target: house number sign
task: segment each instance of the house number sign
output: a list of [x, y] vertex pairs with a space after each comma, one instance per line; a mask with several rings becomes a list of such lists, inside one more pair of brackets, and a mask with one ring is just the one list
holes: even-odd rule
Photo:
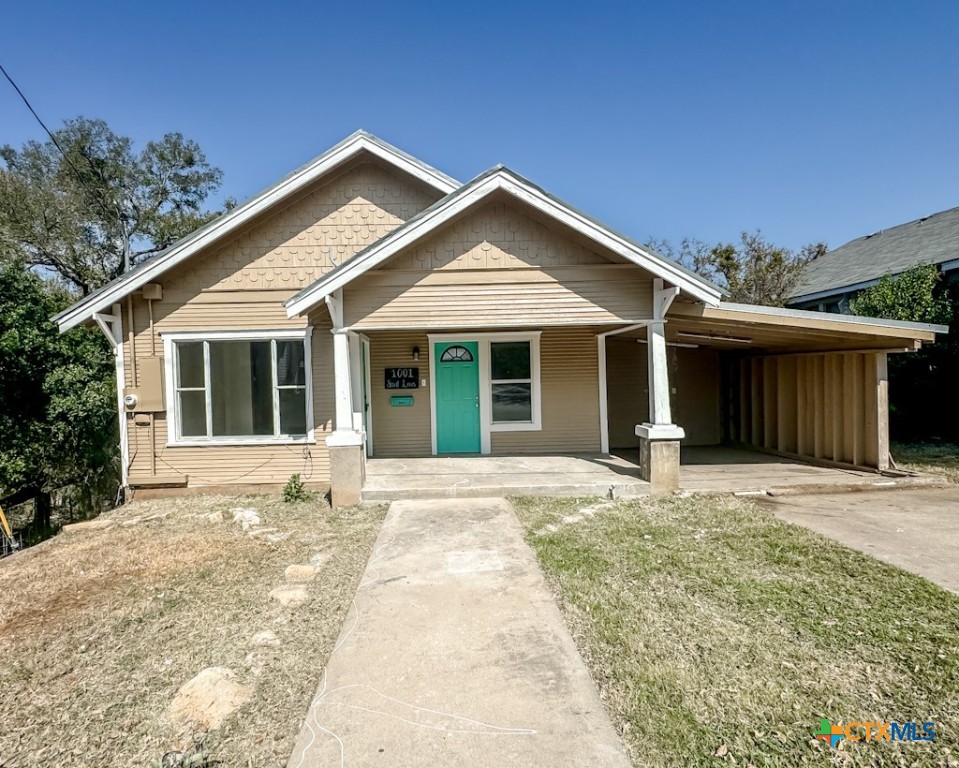
[[405, 368], [385, 368], [385, 388], [389, 390], [399, 390], [414, 389], [418, 388], [419, 374], [419, 369], [416, 367], [409, 367]]

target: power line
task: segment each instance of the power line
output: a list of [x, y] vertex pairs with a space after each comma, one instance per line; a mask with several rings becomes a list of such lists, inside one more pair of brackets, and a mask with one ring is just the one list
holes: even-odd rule
[[75, 173], [82, 185], [85, 181], [79, 171], [67, 155], [60, 144], [57, 139], [40, 117], [23, 92], [4, 67], [0, 63], [0, 71], [11, 85], [36, 120], [46, 133], [63, 158]]

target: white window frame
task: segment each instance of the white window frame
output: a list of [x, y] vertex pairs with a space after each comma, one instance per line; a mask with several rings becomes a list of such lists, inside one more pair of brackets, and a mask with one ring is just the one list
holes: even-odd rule
[[[240, 446], [315, 443], [315, 430], [313, 412], [311, 327], [300, 329], [261, 330], [253, 331], [191, 331], [161, 332], [164, 348], [164, 358], [168, 447], [211, 445], [223, 445]], [[301, 340], [304, 345], [304, 361], [307, 435], [219, 436], [180, 436], [179, 391], [199, 390], [199, 388], [179, 388], [178, 383], [178, 365], [176, 344], [181, 342], [264, 341]], [[271, 354], [274, 380], [273, 385], [274, 428], [279, 428], [278, 394], [281, 389], [300, 388], [287, 385], [279, 385], [276, 381], [276, 345], [271, 342]], [[207, 419], [209, 415], [211, 394], [210, 369], [206, 345], [204, 351], [205, 390], [207, 399]]]
[[[496, 332], [478, 333], [466, 331], [462, 333], [428, 334], [432, 454], [437, 454], [435, 379], [435, 343], [460, 342], [477, 342], [479, 359], [478, 373], [479, 377], [481, 454], [491, 454], [491, 433], [496, 432], [542, 431], [542, 399], [540, 346], [541, 330], [529, 332]], [[532, 422], [492, 422], [492, 394], [490, 342], [524, 341], [530, 343], [530, 370]]]

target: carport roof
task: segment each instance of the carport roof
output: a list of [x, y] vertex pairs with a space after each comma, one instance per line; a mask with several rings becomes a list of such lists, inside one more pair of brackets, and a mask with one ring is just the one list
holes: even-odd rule
[[716, 306], [706, 306], [683, 302], [674, 302], [667, 316], [667, 339], [674, 343], [690, 343], [730, 350], [773, 352], [777, 353], [870, 350], [905, 351], [915, 349], [924, 342], [934, 342], [936, 333], [948, 333], [946, 326], [732, 303], [722, 303]]

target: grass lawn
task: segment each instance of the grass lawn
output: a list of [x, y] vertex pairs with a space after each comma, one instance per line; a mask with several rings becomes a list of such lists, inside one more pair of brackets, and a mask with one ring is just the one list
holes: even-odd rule
[[[60, 533], [57, 537], [0, 562], [0, 766], [159, 766], [164, 753], [191, 748], [196, 729], [171, 722], [167, 709], [180, 686], [206, 667], [230, 667], [238, 682], [252, 689], [253, 699], [207, 736], [203, 747], [216, 765], [250, 768], [286, 765], [301, 723], [343, 621], [386, 509], [382, 507], [331, 512], [325, 501], [286, 505], [276, 496], [195, 496], [135, 502], [97, 518], [112, 523], [107, 529]], [[309, 563], [316, 554], [325, 558], [302, 606], [285, 609], [269, 597], [270, 590], [284, 583], [287, 565]], [[276, 530], [252, 537], [232, 522], [231, 507], [256, 508], [264, 526]], [[272, 629], [280, 645], [250, 646], [252, 634]], [[209, 519], [222, 512], [222, 523]]]
[[891, 452], [899, 468], [925, 473], [944, 475], [954, 482], [959, 483], [959, 445], [952, 443], [892, 443]]
[[[515, 506], [582, 653], [637, 766], [959, 766], [959, 598], [926, 581], [775, 518], [749, 501], [695, 497], [607, 503], [558, 499], [518, 499]], [[812, 736], [823, 717], [836, 724], [858, 721], [934, 721], [935, 742], [843, 741], [835, 752]]]

